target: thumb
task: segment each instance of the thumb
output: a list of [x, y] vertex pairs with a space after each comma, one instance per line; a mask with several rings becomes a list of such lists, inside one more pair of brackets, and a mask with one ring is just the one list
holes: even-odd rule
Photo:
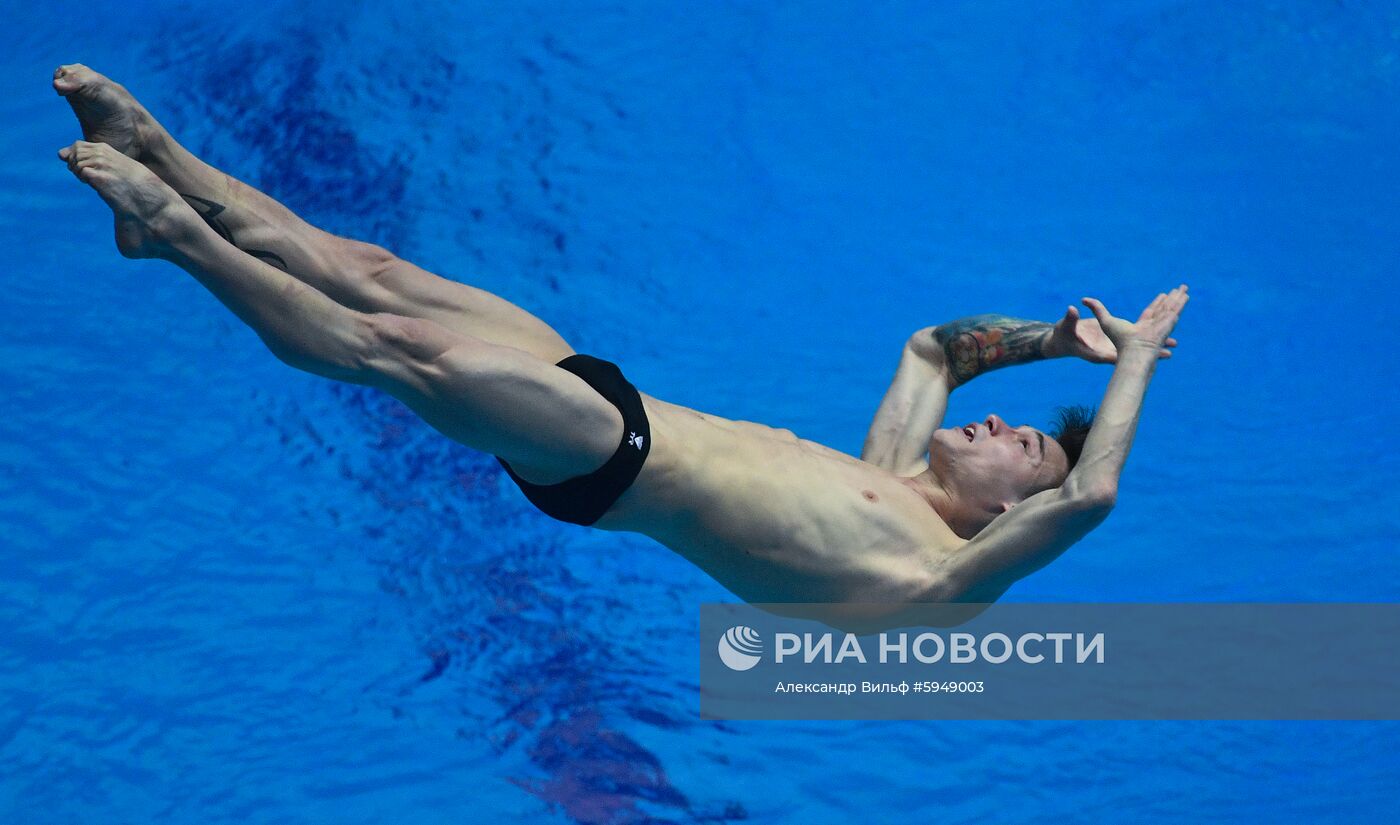
[[1106, 326], [1107, 322], [1113, 317], [1102, 303], [1096, 299], [1086, 297], [1081, 300], [1091, 310], [1101, 326]]

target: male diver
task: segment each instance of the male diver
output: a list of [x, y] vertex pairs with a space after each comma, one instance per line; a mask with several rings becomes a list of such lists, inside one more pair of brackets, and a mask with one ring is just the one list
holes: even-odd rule
[[[402, 401], [444, 436], [495, 455], [524, 494], [545, 513], [567, 522], [645, 534], [683, 555], [747, 602], [907, 603], [993, 602], [1015, 581], [1046, 565], [1105, 519], [1115, 502], [1119, 480], [1155, 363], [1176, 343], [1169, 336], [1188, 298], [1185, 284], [1154, 298], [1135, 323], [1113, 316], [1098, 300], [1083, 299], [1095, 319], [1081, 318], [1073, 306], [1054, 324], [983, 315], [921, 330], [909, 338], [858, 459], [773, 427], [706, 414], [639, 393], [613, 363], [575, 352], [548, 324], [494, 294], [423, 271], [378, 246], [340, 238], [309, 225], [270, 197], [205, 164], [182, 147], [123, 87], [79, 64], [56, 70], [53, 86], [73, 106], [85, 139], [59, 151], [59, 157], [114, 210], [117, 248], [128, 258], [163, 258], [186, 270], [259, 335], [274, 355], [293, 367], [336, 380], [377, 387]], [[990, 369], [1067, 355], [1115, 365], [1096, 419], [1071, 414], [1056, 438], [1029, 426], [1012, 426], [998, 417], [940, 430], [949, 392]]]

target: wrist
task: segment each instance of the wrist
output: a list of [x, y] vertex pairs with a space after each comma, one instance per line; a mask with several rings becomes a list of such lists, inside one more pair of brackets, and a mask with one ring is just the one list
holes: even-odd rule
[[1161, 346], [1158, 342], [1136, 337], [1132, 337], [1124, 344], [1123, 349], [1130, 351], [1142, 351], [1150, 354], [1155, 358]]
[[1118, 346], [1118, 361], [1121, 365], [1125, 361], [1155, 365], [1158, 357], [1159, 346], [1152, 342], [1140, 339], [1133, 338]]

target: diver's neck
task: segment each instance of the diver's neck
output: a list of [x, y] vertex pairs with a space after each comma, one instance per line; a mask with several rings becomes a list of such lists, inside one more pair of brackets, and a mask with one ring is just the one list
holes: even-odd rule
[[977, 508], [969, 505], [960, 498], [953, 489], [942, 483], [929, 468], [919, 475], [903, 479], [906, 485], [922, 497], [955, 534], [966, 540], [970, 540], [990, 523], [993, 517]]

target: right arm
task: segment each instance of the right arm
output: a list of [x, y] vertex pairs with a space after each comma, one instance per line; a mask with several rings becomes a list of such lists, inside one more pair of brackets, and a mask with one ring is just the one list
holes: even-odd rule
[[1188, 298], [1184, 285], [1168, 294], [1159, 295], [1135, 324], [1114, 317], [1096, 300], [1084, 299], [1119, 352], [1115, 369], [1078, 463], [1060, 487], [1031, 496], [1001, 516], [939, 565], [932, 600], [991, 602], [1014, 582], [1051, 562], [1105, 519], [1116, 502], [1119, 478], [1133, 440], [1144, 397], [1161, 349]]

